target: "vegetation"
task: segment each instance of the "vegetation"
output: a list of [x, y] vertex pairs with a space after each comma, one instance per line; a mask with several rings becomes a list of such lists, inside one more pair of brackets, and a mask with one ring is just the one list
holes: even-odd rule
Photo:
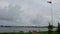
[[58, 34], [60, 34], [60, 23], [58, 23], [58, 29], [57, 30]]
[[49, 22], [48, 29], [48, 34], [52, 34], [53, 27], [52, 24], [51, 26]]
[[[48, 31], [38, 32], [34, 31], [36, 32], [19, 32], [7, 33], [0, 33], [1, 34], [48, 34]], [[56, 30], [55, 32], [52, 32], [52, 34], [57, 34]]]

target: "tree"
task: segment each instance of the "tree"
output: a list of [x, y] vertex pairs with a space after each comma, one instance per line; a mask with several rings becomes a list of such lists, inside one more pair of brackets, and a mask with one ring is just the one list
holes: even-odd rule
[[58, 29], [57, 30], [58, 34], [60, 34], [60, 23], [58, 21]]
[[52, 34], [53, 25], [52, 27], [52, 24], [51, 26], [49, 22], [48, 29], [48, 34]]

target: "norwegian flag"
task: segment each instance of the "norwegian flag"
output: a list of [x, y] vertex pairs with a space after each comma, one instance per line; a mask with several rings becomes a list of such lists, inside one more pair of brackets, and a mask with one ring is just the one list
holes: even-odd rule
[[52, 0], [50, 0], [46, 1], [50, 4], [52, 3]]

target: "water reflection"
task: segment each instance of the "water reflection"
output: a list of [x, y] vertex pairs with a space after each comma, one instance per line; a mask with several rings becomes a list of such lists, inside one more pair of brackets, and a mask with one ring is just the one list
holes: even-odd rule
[[[22, 31], [26, 32], [33, 31], [48, 31], [48, 28], [28, 28], [16, 27], [0, 27], [0, 32], [18, 32]], [[58, 28], [54, 28], [53, 31], [54, 31]]]

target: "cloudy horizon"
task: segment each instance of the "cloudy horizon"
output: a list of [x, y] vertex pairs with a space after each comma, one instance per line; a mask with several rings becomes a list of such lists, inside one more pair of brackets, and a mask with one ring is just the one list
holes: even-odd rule
[[[48, 25], [49, 22], [51, 22], [51, 10], [50, 6], [51, 8], [50, 4], [47, 3], [47, 0], [0, 0], [0, 25], [14, 26], [41, 26]], [[53, 10], [53, 20], [54, 18], [53, 23], [54, 21], [53, 25], [57, 26], [58, 22], [60, 22], [60, 11], [59, 13], [60, 9], [60, 4], [59, 6], [60, 1], [59, 3], [60, 0], [54, 0], [52, 1], [53, 3], [53, 8], [52, 6]]]

